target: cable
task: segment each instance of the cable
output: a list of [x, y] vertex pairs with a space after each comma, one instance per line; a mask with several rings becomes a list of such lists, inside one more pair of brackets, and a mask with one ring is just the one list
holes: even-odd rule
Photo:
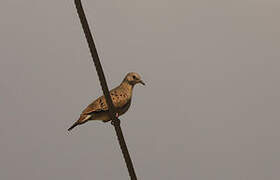
[[131, 180], [137, 180], [137, 179], [129, 153], [124, 138], [120, 124], [120, 120], [116, 117], [116, 111], [112, 101], [106, 81], [105, 77], [100, 61], [96, 47], [85, 15], [81, 2], [81, 0], [74, 0], [78, 15], [79, 15], [80, 21], [82, 25], [83, 30], [86, 37], [87, 41], [93, 61], [97, 72], [102, 89], [103, 92], [109, 109], [109, 113], [112, 120], [111, 122], [115, 129], [118, 139], [126, 164]]

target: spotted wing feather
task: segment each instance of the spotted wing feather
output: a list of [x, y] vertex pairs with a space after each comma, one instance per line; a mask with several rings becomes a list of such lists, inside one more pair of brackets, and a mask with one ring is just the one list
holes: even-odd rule
[[[129, 98], [126, 92], [125, 92], [121, 89], [116, 88], [111, 91], [110, 92], [111, 97], [114, 105], [116, 107], [117, 111], [123, 107], [130, 101], [130, 96]], [[105, 99], [104, 95], [103, 95], [90, 104], [82, 113], [82, 114], [87, 115], [85, 114], [90, 114], [96, 112], [106, 111], [108, 110], [108, 106]]]

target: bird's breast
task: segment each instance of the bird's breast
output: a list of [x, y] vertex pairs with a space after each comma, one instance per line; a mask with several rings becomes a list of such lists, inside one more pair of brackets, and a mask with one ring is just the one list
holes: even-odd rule
[[131, 104], [131, 99], [129, 99], [127, 103], [122, 107], [121, 108], [117, 108], [117, 113], [118, 111], [119, 115], [121, 115], [128, 111], [129, 108]]

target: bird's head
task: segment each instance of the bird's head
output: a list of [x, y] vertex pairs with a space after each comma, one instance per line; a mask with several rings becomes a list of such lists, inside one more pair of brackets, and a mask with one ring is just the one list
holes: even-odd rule
[[141, 83], [142, 85], [146, 85], [145, 84], [142, 80], [140, 75], [139, 74], [134, 72], [131, 72], [127, 74], [124, 80], [124, 82], [126, 82], [131, 85], [134, 86], [136, 84]]

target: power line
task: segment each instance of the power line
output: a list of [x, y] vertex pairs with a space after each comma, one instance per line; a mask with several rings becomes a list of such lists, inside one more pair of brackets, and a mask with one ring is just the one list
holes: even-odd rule
[[131, 159], [124, 138], [120, 124], [120, 120], [116, 117], [116, 111], [112, 101], [106, 81], [105, 77], [100, 61], [96, 47], [85, 15], [81, 2], [81, 0], [74, 0], [75, 4], [85, 36], [86, 36], [87, 41], [93, 61], [97, 72], [102, 89], [103, 92], [109, 109], [109, 113], [112, 120], [112, 122], [111, 122], [115, 129], [118, 139], [126, 164], [131, 180], [137, 180], [137, 179]]

